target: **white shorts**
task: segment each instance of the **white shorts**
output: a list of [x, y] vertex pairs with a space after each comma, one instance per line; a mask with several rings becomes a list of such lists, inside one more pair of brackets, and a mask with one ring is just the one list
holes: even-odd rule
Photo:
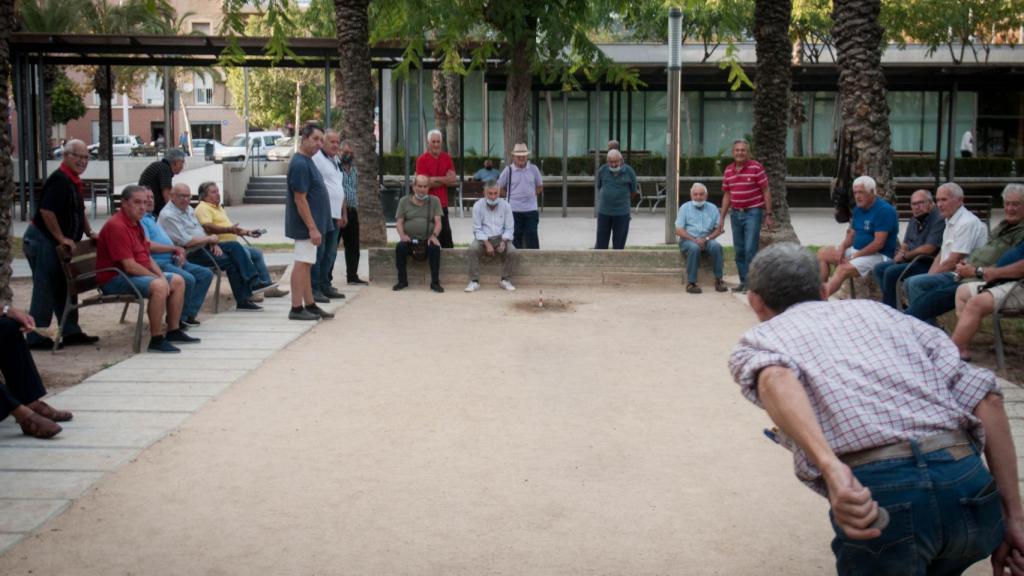
[[[985, 290], [993, 295], [994, 301], [997, 308], [1003, 306], [1007, 309], [1018, 310], [1024, 309], [1024, 288], [1013, 290], [1017, 285], [1017, 281], [1010, 281], [990, 288]], [[970, 282], [966, 284], [971, 292], [972, 296], [981, 293], [985, 282]]]
[[294, 261], [312, 264], [316, 263], [317, 247], [308, 239], [306, 240], [294, 240]]
[[878, 264], [890, 260], [890, 258], [878, 253], [866, 256], [862, 256], [857, 258], [852, 258], [853, 254], [858, 251], [850, 247], [845, 251], [845, 257], [848, 262], [855, 267], [861, 277], [865, 276], [872, 272], [874, 267]]

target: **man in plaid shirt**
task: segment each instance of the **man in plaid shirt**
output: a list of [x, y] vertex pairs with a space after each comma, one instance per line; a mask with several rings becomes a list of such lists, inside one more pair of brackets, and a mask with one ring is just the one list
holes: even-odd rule
[[[942, 331], [869, 299], [826, 302], [816, 259], [797, 244], [776, 244], [760, 252], [750, 268], [748, 301], [761, 322], [743, 336], [730, 357], [729, 367], [744, 396], [767, 411], [780, 430], [778, 441], [793, 452], [797, 477], [830, 500], [834, 539], [832, 544], [839, 574], [956, 574], [991, 554], [995, 573], [1024, 573], [1024, 516], [1018, 491], [1017, 461], [1002, 396], [993, 373], [961, 362], [956, 348]], [[980, 461], [982, 446], [989, 469]]]

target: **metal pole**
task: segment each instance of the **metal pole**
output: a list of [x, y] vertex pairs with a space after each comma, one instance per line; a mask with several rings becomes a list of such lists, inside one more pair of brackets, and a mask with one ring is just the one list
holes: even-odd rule
[[25, 79], [27, 83], [23, 104], [29, 112], [29, 117], [26, 126], [26, 139], [22, 144], [22, 150], [26, 158], [26, 169], [28, 186], [27, 190], [29, 213], [34, 215], [36, 210], [35, 194], [36, 172], [35, 149], [35, 133], [32, 127], [36, 114], [34, 109], [33, 68], [27, 58], [24, 62], [25, 74]]
[[667, 137], [668, 142], [666, 176], [666, 190], [665, 244], [675, 244], [675, 231], [674, 227], [679, 198], [679, 167], [680, 135], [681, 51], [681, 24], [682, 12], [678, 7], [672, 7], [669, 12], [669, 36], [668, 97], [669, 112], [668, 116]]
[[486, 77], [486, 71], [482, 71], [482, 113], [483, 119], [482, 124], [483, 128], [482, 135], [482, 150], [485, 157], [490, 156], [489, 135], [489, 100], [488, 87]]
[[936, 124], [937, 128], [936, 139], [935, 168], [934, 173], [936, 191], [941, 182], [941, 162], [942, 156], [941, 152], [943, 136], [944, 100], [945, 100], [943, 92], [939, 90], [938, 97], [938, 106]]
[[[108, 174], [109, 184], [111, 192], [115, 191], [114, 172], [113, 135], [112, 126], [113, 116], [111, 103], [107, 102], [107, 106], [112, 110], [108, 117], [108, 123], [107, 140], [105, 144], [108, 151]], [[110, 65], [105, 65], [106, 71], [106, 90], [107, 94], [113, 95], [112, 77], [112, 73]], [[104, 104], [101, 101], [101, 106]]]
[[330, 57], [328, 56], [325, 60], [325, 94], [324, 117], [324, 128], [327, 129], [332, 127], [331, 122], [331, 77], [330, 79], [331, 69]]
[[[464, 76], [459, 74], [459, 98], [460, 108], [459, 131], [459, 140], [460, 148], [459, 152], [460, 160], [460, 187], [465, 178], [465, 152], [464, 137], [465, 127], [464, 123], [465, 119], [465, 95]], [[460, 203], [460, 211], [463, 206]]]
[[424, 105], [423, 67], [422, 67], [417, 70], [418, 87], [417, 91], [419, 115], [419, 146], [425, 147], [427, 132]]
[[563, 117], [562, 130], [562, 218], [567, 217], [568, 189], [567, 173], [568, 167], [568, 92], [562, 91], [562, 98]]
[[41, 179], [45, 180], [47, 176], [47, 161], [50, 156], [50, 140], [49, 135], [45, 132], [47, 127], [43, 121], [44, 113], [48, 106], [45, 93], [44, 78], [45, 69], [42, 57], [40, 56], [37, 67], [38, 73], [37, 77], [39, 110], [39, 158]]
[[600, 166], [601, 136], [600, 132], [601, 122], [601, 90], [599, 82], [595, 89], [596, 97], [594, 123], [595, 142], [594, 155], [594, 187], [593, 216], [597, 219], [599, 194], [597, 177]]
[[25, 222], [27, 218], [26, 177], [27, 169], [25, 159], [25, 144], [26, 140], [25, 131], [26, 122], [29, 115], [26, 108], [26, 101], [23, 88], [24, 78], [24, 62], [22, 57], [19, 55], [15, 57], [13, 70], [14, 86], [17, 108], [18, 152], [17, 158], [19, 179], [17, 183], [19, 202], [21, 211], [20, 220]]
[[384, 79], [383, 68], [378, 68], [377, 72], [378, 74], [377, 111], [377, 128], [378, 136], [377, 140], [378, 172], [379, 187], [383, 189], [384, 177], [383, 138], [383, 123], [384, 119], [383, 114], [383, 87]]
[[948, 127], [947, 164], [947, 181], [954, 181], [955, 177], [955, 147], [956, 126], [955, 122], [956, 116], [956, 105], [958, 89], [958, 83], [954, 81], [950, 94], [950, 102], [948, 115], [949, 121]]
[[[170, 89], [171, 79], [169, 66], [163, 66], [163, 89], [164, 95], [163, 104], [164, 120], [163, 133], [165, 144], [165, 149], [171, 147], [174, 138], [172, 126], [173, 124], [171, 109], [172, 101], [171, 103], [172, 94]], [[249, 99], [245, 98], [246, 102]]]
[[403, 80], [403, 94], [405, 106], [405, 122], [403, 128], [403, 135], [404, 141], [403, 145], [404, 163], [404, 181], [403, 194], [408, 194], [410, 187], [410, 152], [409, 143], [411, 116], [410, 93], [410, 79], [408, 75]]
[[[253, 169], [251, 161], [250, 148], [250, 131], [249, 100], [249, 76], [248, 67], [243, 68], [243, 100], [244, 104], [243, 109], [245, 136], [244, 150], [246, 150], [245, 157], [246, 162], [250, 163], [250, 174], [253, 175]], [[296, 137], [298, 127], [294, 127], [292, 137]]]

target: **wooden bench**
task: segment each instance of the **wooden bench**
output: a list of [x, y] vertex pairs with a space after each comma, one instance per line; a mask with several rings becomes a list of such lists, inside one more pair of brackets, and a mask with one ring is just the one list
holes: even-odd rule
[[461, 216], [468, 203], [470, 208], [478, 200], [484, 197], [484, 182], [473, 180], [467, 180], [462, 182], [458, 192], [460, 216]]
[[[1005, 308], [1005, 302], [1009, 300], [1009, 296], [1004, 302], [1003, 306], [995, 308], [993, 312], [993, 321], [994, 343], [996, 354], [997, 365], [1000, 370], [1005, 369], [1005, 358], [1002, 327], [1000, 322], [1004, 318], [1019, 318], [1024, 317], [1024, 309], [1014, 308]], [[1010, 293], [1024, 290], [1024, 280], [1018, 280]]]
[[100, 291], [96, 277], [99, 272], [113, 271], [127, 280], [128, 276], [118, 268], [96, 269], [96, 243], [91, 238], [77, 243], [74, 255], [63, 245], [58, 247], [58, 252], [67, 285], [67, 293], [64, 311], [54, 339], [54, 352], [59, 348], [63, 328], [69, 314], [77, 309], [98, 304], [124, 304], [120, 321], [124, 322], [129, 305], [134, 303], [138, 306], [138, 310], [133, 348], [134, 352], [139, 353], [141, 349], [142, 331], [145, 307], [145, 299], [131, 283], [133, 294], [105, 294]]
[[[991, 217], [993, 205], [993, 200], [991, 196], [986, 194], [971, 194], [965, 193], [964, 198], [964, 206], [986, 224], [986, 226], [991, 230]], [[911, 200], [911, 195], [904, 195], [900, 194], [895, 196], [895, 204], [900, 220], [908, 220], [913, 217], [910, 204]]]

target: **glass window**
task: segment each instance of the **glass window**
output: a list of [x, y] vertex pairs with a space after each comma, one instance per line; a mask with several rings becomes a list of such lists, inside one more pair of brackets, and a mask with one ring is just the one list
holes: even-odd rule
[[204, 35], [210, 35], [212, 27], [211, 23], [207, 22], [191, 22], [191, 28], [192, 32]]
[[212, 76], [208, 73], [203, 72], [194, 74], [195, 104], [213, 104], [214, 83]]

